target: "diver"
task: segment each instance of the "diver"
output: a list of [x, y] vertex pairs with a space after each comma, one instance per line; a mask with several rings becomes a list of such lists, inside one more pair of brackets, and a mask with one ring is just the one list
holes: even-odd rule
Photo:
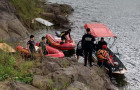
[[79, 60], [79, 56], [80, 56], [84, 57], [82, 47], [82, 40], [80, 40], [77, 45], [76, 52], [77, 59], [76, 57], [77, 61]]
[[[83, 35], [82, 40], [82, 48], [84, 52], [84, 66], [87, 66], [87, 58], [89, 62], [90, 67], [91, 65], [92, 67], [92, 53], [95, 46], [94, 43], [95, 39], [93, 35], [92, 36], [89, 28], [86, 29], [87, 34]], [[88, 59], [88, 57], [89, 57], [89, 58]]]
[[71, 29], [68, 29], [70, 30], [64, 31], [60, 34], [62, 42], [59, 43], [61, 44], [69, 42], [68, 41], [67, 34], [69, 37], [71, 41], [72, 39], [70, 33], [71, 33]]

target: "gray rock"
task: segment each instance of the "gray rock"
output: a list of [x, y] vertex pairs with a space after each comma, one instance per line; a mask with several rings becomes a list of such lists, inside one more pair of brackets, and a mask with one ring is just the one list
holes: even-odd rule
[[42, 90], [52, 90], [54, 84], [52, 80], [53, 79], [50, 79], [46, 76], [35, 75], [33, 79], [33, 86], [34, 86]]
[[27, 30], [16, 16], [15, 14], [15, 10], [13, 6], [5, 0], [1, 0], [0, 3], [0, 13], [1, 11], [0, 18], [0, 29], [1, 33], [0, 34], [0, 40], [12, 41], [16, 41], [20, 38], [22, 37], [26, 37], [28, 35], [28, 31]]
[[71, 84], [70, 85], [67, 89], [68, 90], [89, 90], [88, 86], [83, 83], [76, 81], [75, 81]]
[[11, 89], [12, 90], [39, 90], [39, 89], [27, 84], [20, 82], [12, 82], [10, 83], [9, 84], [9, 85]]

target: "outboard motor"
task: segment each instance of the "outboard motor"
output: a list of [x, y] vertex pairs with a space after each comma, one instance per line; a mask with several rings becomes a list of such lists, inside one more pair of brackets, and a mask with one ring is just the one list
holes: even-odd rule
[[61, 32], [59, 31], [55, 31], [55, 33], [57, 37], [61, 37]]

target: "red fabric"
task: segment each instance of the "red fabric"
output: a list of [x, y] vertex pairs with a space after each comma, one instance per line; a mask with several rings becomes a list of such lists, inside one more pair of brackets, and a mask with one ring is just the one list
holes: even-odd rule
[[91, 34], [95, 37], [117, 37], [110, 31], [111, 30], [104, 25], [105, 24], [99, 23], [93, 23], [89, 24], [85, 24], [84, 28], [85, 26], [85, 29], [90, 28]]

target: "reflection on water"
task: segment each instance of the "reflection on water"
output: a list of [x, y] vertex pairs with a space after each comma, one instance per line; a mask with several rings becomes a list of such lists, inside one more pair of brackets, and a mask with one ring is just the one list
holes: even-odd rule
[[119, 87], [122, 87], [127, 85], [128, 84], [126, 80], [125, 79], [126, 77], [122, 74], [115, 74], [113, 75], [116, 79], [117, 84], [115, 84]]

